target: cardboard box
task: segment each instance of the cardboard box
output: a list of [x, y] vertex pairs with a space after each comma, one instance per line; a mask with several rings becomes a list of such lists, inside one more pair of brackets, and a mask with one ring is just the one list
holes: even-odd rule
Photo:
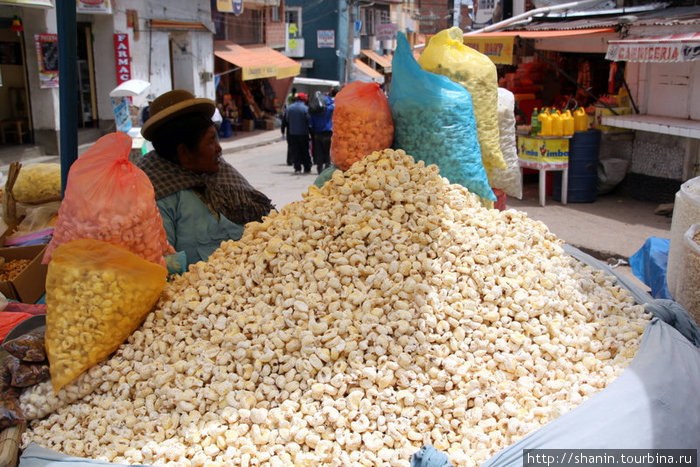
[[266, 119], [265, 122], [265, 129], [268, 130], [274, 130], [274, 120], [270, 119]]
[[32, 259], [31, 263], [12, 281], [4, 281], [0, 282], [0, 291], [9, 299], [16, 300], [23, 303], [34, 304], [44, 294], [48, 265], [41, 263], [45, 249], [47, 245], [31, 245], [33, 246], [12, 247], [0, 248], [0, 254], [7, 262], [18, 259]]
[[244, 131], [249, 132], [254, 130], [254, 124], [255, 124], [254, 120], [243, 120], [242, 123], [242, 131]]
[[[594, 125], [593, 127], [598, 129], [604, 133], [620, 131], [628, 131], [627, 129], [621, 128], [604, 125], [602, 123], [602, 118], [606, 116], [612, 116], [614, 115], [610, 108], [604, 107], [595, 106]], [[632, 113], [632, 107], [612, 107], [618, 115], [626, 115]]]

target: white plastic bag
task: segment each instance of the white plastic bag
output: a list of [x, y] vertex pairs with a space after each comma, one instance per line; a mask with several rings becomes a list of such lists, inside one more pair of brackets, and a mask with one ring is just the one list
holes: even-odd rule
[[487, 168], [487, 172], [490, 185], [495, 188], [501, 189], [508, 195], [522, 200], [522, 179], [518, 160], [515, 115], [514, 111], [515, 107], [515, 101], [514, 94], [506, 89], [502, 88], [498, 88], [498, 117], [500, 140], [500, 147], [507, 169], [500, 169], [496, 167]]

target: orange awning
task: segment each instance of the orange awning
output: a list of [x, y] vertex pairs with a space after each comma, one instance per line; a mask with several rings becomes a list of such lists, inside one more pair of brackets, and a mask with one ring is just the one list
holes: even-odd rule
[[392, 57], [387, 55], [380, 55], [374, 51], [370, 49], [362, 49], [361, 53], [374, 62], [383, 68], [385, 72], [390, 73], [392, 65]]
[[478, 51], [488, 56], [495, 64], [513, 64], [513, 49], [516, 36], [523, 39], [540, 39], [566, 37], [570, 38], [575, 37], [587, 36], [595, 34], [612, 33], [616, 32], [614, 28], [590, 28], [588, 29], [554, 30], [533, 30], [488, 32], [472, 34], [468, 33], [464, 34], [463, 40], [465, 44]]
[[154, 19], [150, 19], [150, 27], [154, 29], [174, 29], [197, 30], [210, 30], [206, 25], [200, 22], [178, 21], [172, 20]]
[[241, 68], [242, 72], [242, 81], [260, 78], [271, 78], [281, 79], [295, 76], [299, 74], [301, 66], [299, 63], [275, 50], [260, 44], [242, 46], [228, 41], [215, 41], [214, 46], [214, 52], [215, 56]]
[[356, 57], [354, 60], [354, 69], [361, 74], [366, 76], [370, 80], [373, 82], [384, 83], [384, 76]]

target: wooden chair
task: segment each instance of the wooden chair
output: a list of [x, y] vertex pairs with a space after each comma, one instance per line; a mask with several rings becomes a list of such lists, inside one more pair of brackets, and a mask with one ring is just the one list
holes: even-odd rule
[[7, 144], [8, 140], [8, 135], [12, 135], [14, 140], [19, 144], [23, 144], [25, 135], [29, 136], [28, 123], [26, 119], [4, 119], [0, 124], [0, 140], [3, 144]]

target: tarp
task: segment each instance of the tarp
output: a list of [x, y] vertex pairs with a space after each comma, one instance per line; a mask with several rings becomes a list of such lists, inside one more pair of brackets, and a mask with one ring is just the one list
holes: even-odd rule
[[650, 62], [686, 62], [700, 59], [700, 32], [692, 32], [660, 36], [636, 37], [617, 40], [609, 40], [607, 53], [605, 59], [613, 61]]
[[666, 283], [666, 279], [668, 255], [671, 240], [654, 237], [650, 237], [646, 241], [644, 245], [633, 255], [629, 259], [630, 266], [635, 276], [639, 278], [642, 282], [650, 287], [651, 291], [651, 295], [655, 298], [672, 299]]
[[260, 78], [271, 78], [282, 79], [292, 77], [299, 74], [301, 67], [299, 63], [273, 49], [260, 44], [246, 45], [239, 45], [229, 41], [214, 41], [214, 52], [215, 56], [241, 68], [243, 81]]

